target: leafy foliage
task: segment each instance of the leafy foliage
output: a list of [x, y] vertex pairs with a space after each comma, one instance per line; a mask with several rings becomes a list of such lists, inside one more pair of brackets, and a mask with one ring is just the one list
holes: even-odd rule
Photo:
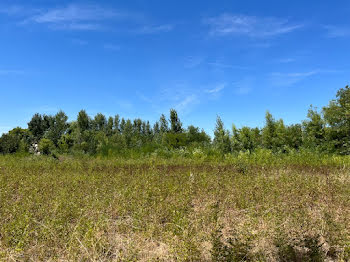
[[93, 119], [83, 109], [78, 113], [77, 120], [69, 122], [66, 114], [62, 111], [52, 116], [36, 113], [28, 124], [28, 129], [17, 128], [0, 137], [0, 153], [6, 154], [20, 152], [27, 152], [32, 144], [37, 143], [44, 138], [50, 140], [58, 152], [62, 154], [83, 154], [110, 156], [123, 155], [127, 157], [132, 155], [157, 154], [162, 155], [191, 154], [195, 151], [197, 156], [201, 155], [209, 158], [213, 156], [228, 157], [228, 154], [238, 155], [242, 153], [250, 154], [258, 150], [267, 149], [274, 153], [292, 153], [296, 151], [311, 150], [325, 153], [350, 154], [350, 86], [338, 90], [336, 100], [332, 100], [321, 112], [311, 106], [308, 112], [307, 119], [300, 124], [286, 125], [282, 119], [275, 119], [270, 112], [266, 112], [265, 125], [261, 128], [253, 128], [245, 126], [238, 128], [233, 124], [231, 132], [226, 129], [223, 122], [219, 116], [217, 117], [213, 140], [204, 130], [192, 125], [185, 128], [182, 123], [176, 110], [171, 108], [169, 121], [163, 113], [152, 127], [150, 122], [138, 118], [134, 120], [122, 118], [118, 115], [107, 117], [99, 112]]

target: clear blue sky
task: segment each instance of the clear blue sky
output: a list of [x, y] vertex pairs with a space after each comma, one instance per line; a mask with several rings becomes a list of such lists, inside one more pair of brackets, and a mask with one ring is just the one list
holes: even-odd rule
[[170, 108], [177, 108], [185, 125], [193, 124], [205, 128], [210, 134], [214, 128], [216, 115], [220, 115], [229, 129], [234, 122], [237, 126], [262, 126], [267, 109], [277, 118], [283, 118], [287, 124], [304, 120], [310, 103], [320, 108], [336, 95], [336, 90], [349, 84], [350, 62], [349, 58], [350, 20], [350, 0], [327, 1], [313, 0], [280, 1], [243, 0], [197, 1], [180, 0], [172, 1], [157, 0], [92, 1], [37, 0], [0, 0], [0, 134], [17, 126], [25, 126], [35, 112], [54, 114], [60, 109], [64, 110], [72, 121], [80, 109], [85, 109], [92, 116], [99, 112], [109, 115], [119, 114], [127, 118], [139, 117], [155, 122], [163, 112], [167, 114]]

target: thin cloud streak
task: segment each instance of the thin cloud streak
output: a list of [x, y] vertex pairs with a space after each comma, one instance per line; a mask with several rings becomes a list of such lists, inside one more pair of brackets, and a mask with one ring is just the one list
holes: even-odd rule
[[218, 85], [211, 89], [205, 90], [206, 93], [212, 94], [216, 94], [223, 90], [228, 85], [225, 83], [221, 83], [223, 84], [218, 84]]
[[297, 83], [310, 77], [318, 74], [321, 73], [321, 70], [315, 70], [307, 72], [287, 73], [272, 73], [269, 78], [270, 83], [274, 86], [285, 87], [291, 86]]
[[25, 17], [17, 24], [22, 25], [27, 25], [32, 24], [45, 25], [52, 30], [77, 31], [116, 31], [116, 23], [123, 23], [123, 28], [131, 28], [131, 29], [120, 30], [122, 31], [137, 34], [153, 34], [171, 32], [175, 26], [171, 24], [162, 24], [156, 25], [147, 23], [144, 15], [139, 13], [118, 10], [107, 8], [97, 5], [70, 4], [66, 6], [49, 9], [27, 9], [20, 6], [16, 6], [0, 9], [0, 13], [5, 13], [10, 16], [20, 16]]
[[105, 29], [104, 22], [114, 19], [120, 19], [128, 17], [128, 15], [117, 11], [105, 8], [95, 5], [81, 5], [71, 4], [65, 7], [46, 10], [42, 10], [34, 12], [26, 19], [21, 24], [42, 24], [47, 25], [49, 29], [56, 30], [81, 31], [97, 31]]
[[59, 23], [85, 21], [95, 21], [109, 19], [114, 18], [119, 16], [123, 16], [123, 15], [111, 10], [105, 9], [98, 6], [90, 5], [76, 5], [72, 4], [66, 7], [49, 10], [38, 15], [34, 16], [30, 19], [37, 23]]
[[199, 103], [199, 101], [196, 95], [192, 94], [184, 98], [181, 102], [174, 106], [175, 109], [181, 113], [181, 112], [185, 112], [185, 111], [189, 110], [190, 107], [194, 106], [194, 105]]
[[135, 33], [140, 34], [153, 34], [165, 32], [169, 32], [173, 30], [174, 28], [174, 26], [169, 24], [165, 24], [163, 25], [149, 26], [145, 26], [136, 30], [135, 29]]
[[62, 30], [79, 31], [100, 31], [104, 29], [106, 29], [101, 25], [97, 24], [85, 23], [71, 23], [69, 24], [54, 24], [49, 26], [50, 29], [55, 30]]
[[270, 18], [240, 15], [222, 14], [222, 15], [205, 19], [203, 23], [209, 26], [209, 34], [213, 36], [240, 35], [251, 37], [260, 37], [258, 38], [270, 37], [284, 34], [292, 32], [303, 27], [303, 24], [291, 24], [287, 19]]

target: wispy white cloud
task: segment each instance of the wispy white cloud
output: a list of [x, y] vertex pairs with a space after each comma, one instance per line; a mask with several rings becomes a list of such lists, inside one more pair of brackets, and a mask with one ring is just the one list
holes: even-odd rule
[[315, 70], [306, 72], [288, 73], [280, 73], [276, 72], [271, 74], [269, 78], [269, 81], [271, 85], [276, 86], [285, 87], [293, 85], [312, 76], [313, 76], [318, 74], [322, 72], [319, 70]]
[[232, 35], [242, 35], [252, 37], [268, 37], [275, 36], [292, 32], [304, 26], [301, 24], [292, 24], [286, 19], [270, 18], [251, 16], [242, 15], [222, 14], [222, 15], [205, 19], [203, 22], [210, 27], [210, 34], [219, 36]]
[[[150, 23], [144, 14], [139, 13], [114, 9], [95, 4], [71, 4], [52, 8], [48, 8], [34, 9], [23, 6], [16, 6], [0, 7], [0, 14], [4, 14], [22, 19], [17, 24], [26, 25], [38, 24], [45, 25], [50, 29], [54, 30], [81, 31], [101, 31], [105, 30], [110, 31], [121, 31], [138, 34], [152, 34], [168, 32], [174, 29], [174, 25], [170, 24], [158, 24]], [[115, 29], [122, 24], [124, 29]]]
[[205, 90], [206, 93], [212, 94], [216, 94], [222, 91], [227, 85], [226, 83], [222, 83], [218, 84], [213, 88]]
[[273, 86], [277, 86], [284, 87], [291, 86], [297, 83], [306, 79], [317, 75], [326, 74], [335, 74], [342, 73], [346, 72], [344, 70], [332, 69], [315, 69], [315, 70], [303, 72], [283, 73], [277, 72], [271, 73], [269, 76], [269, 84]]
[[49, 27], [51, 29], [56, 30], [60, 30], [79, 31], [99, 31], [104, 29], [105, 27], [99, 24], [89, 23], [68, 23], [64, 24], [58, 23], [60, 24], [50, 24]]
[[324, 27], [327, 31], [327, 36], [331, 38], [344, 37], [349, 37], [350, 35], [350, 29], [349, 27], [339, 26], [333, 26], [329, 25]]
[[32, 20], [38, 23], [69, 23], [85, 21], [95, 21], [109, 19], [124, 15], [113, 10], [104, 8], [94, 5], [78, 5], [72, 4], [66, 7], [53, 9], [45, 11], [39, 14], [32, 17], [31, 20]]
[[89, 31], [94, 31], [104, 29], [103, 22], [113, 19], [120, 18], [118, 19], [127, 17], [127, 14], [110, 9], [105, 8], [95, 5], [83, 5], [71, 4], [65, 7], [62, 7], [45, 10], [37, 10], [34, 12], [26, 19], [21, 23], [26, 24], [31, 23], [42, 24], [46, 24], [50, 28], [56, 30], [66, 30]]
[[184, 98], [179, 103], [174, 106], [175, 109], [181, 113], [182, 113], [188, 110], [193, 106], [199, 103], [199, 100], [197, 96], [198, 95], [192, 94], [190, 95], [189, 95]]
[[320, 70], [316, 70], [307, 72], [291, 73], [272, 73], [272, 76], [277, 76], [294, 77], [307, 77], [312, 76], [320, 72], [318, 71]]
[[153, 34], [169, 32], [173, 30], [174, 28], [174, 26], [169, 24], [165, 24], [163, 25], [157, 25], [151, 26], [147, 25], [140, 28], [136, 30], [135, 29], [135, 33], [142, 34]]

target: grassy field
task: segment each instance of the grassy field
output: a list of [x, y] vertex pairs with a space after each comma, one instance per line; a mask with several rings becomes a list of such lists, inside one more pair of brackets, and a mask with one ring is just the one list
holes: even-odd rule
[[194, 160], [176, 159], [168, 160], [152, 158], [141, 161], [83, 158], [79, 159], [65, 158], [58, 160], [42, 157], [0, 157], [0, 260], [9, 261], [349, 261], [350, 254], [350, 159], [346, 157], [323, 157], [299, 154], [290, 156], [276, 156], [240, 155], [219, 161], [200, 159]]

